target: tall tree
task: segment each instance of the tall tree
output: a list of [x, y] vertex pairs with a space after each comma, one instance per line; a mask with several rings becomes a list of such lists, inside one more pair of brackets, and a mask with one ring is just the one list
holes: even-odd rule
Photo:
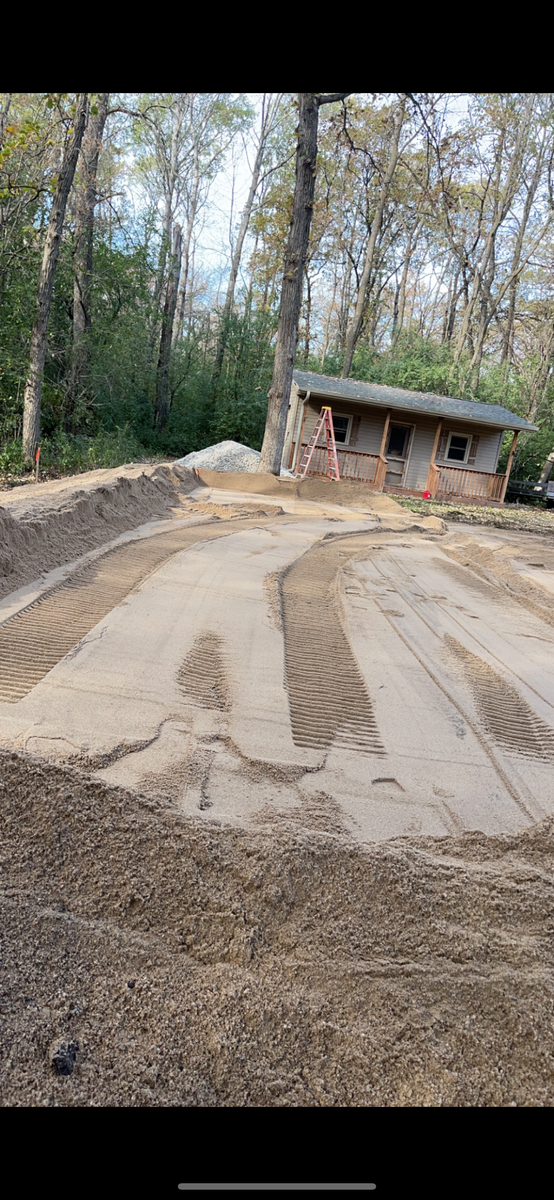
[[177, 309], [173, 335], [174, 346], [183, 334], [186, 310], [191, 316], [192, 308], [192, 289], [195, 227], [199, 216], [208, 199], [209, 191], [217, 170], [237, 134], [251, 121], [251, 109], [240, 98], [235, 99], [225, 94], [190, 94], [188, 123], [189, 149], [188, 169], [182, 177], [184, 220], [183, 263], [177, 303]]
[[412, 260], [423, 225], [423, 218], [419, 217], [413, 227], [407, 229], [406, 246], [400, 281], [396, 295], [393, 313], [393, 325], [391, 338], [393, 346], [398, 339], [402, 331], [405, 312], [407, 282]]
[[173, 227], [171, 251], [164, 306], [156, 380], [155, 426], [161, 430], [166, 426], [169, 413], [171, 396], [169, 375], [173, 327], [175, 318], [182, 251], [182, 229], [176, 222]]
[[281, 94], [263, 94], [260, 129], [247, 198], [242, 213], [239, 228], [232, 252], [230, 272], [225, 300], [221, 315], [214, 364], [213, 380], [215, 384], [220, 376], [225, 350], [228, 322], [232, 311], [237, 280], [245, 240], [250, 222], [270, 136], [274, 128], [282, 98]]
[[346, 99], [348, 92], [325, 95], [310, 93], [299, 93], [299, 116], [295, 184], [291, 225], [285, 256], [272, 382], [268, 397], [268, 409], [264, 437], [258, 470], [278, 475], [281, 465], [292, 379], [303, 284], [314, 198], [317, 162], [317, 139], [319, 110], [322, 105]]
[[39, 277], [34, 319], [31, 337], [29, 369], [24, 394], [23, 437], [23, 450], [27, 459], [32, 461], [40, 438], [40, 427], [43, 374], [46, 352], [48, 324], [66, 206], [76, 169], [80, 149], [87, 121], [89, 105], [89, 93], [78, 93], [76, 99], [71, 125], [67, 131], [62, 161], [53, 197]]
[[[448, 183], [442, 190], [447, 229], [452, 248], [457, 256], [462, 274], [464, 303], [453, 356], [455, 364], [459, 363], [468, 347], [471, 356], [470, 369], [473, 390], [478, 386], [486, 335], [501, 301], [512, 284], [516, 282], [532, 251], [522, 258], [522, 244], [529, 214], [523, 205], [522, 239], [516, 245], [510, 273], [499, 281], [500, 254], [499, 247], [510, 217], [518, 207], [523, 178], [527, 169], [534, 171], [526, 156], [533, 132], [533, 111], [538, 95], [531, 93], [520, 97], [509, 94], [477, 96], [463, 135], [467, 148], [478, 172], [478, 178], [472, 186]], [[549, 223], [548, 217], [545, 228], [539, 235], [539, 242]], [[457, 204], [451, 203], [457, 192]]]
[[194, 232], [201, 200], [202, 173], [200, 159], [200, 136], [196, 135], [193, 139], [192, 166], [190, 185], [187, 189], [185, 205], [185, 235], [183, 248], [181, 276], [179, 283], [176, 308], [176, 317], [173, 330], [173, 344], [176, 345], [182, 335], [185, 319], [185, 309], [189, 298], [189, 286], [194, 247], [193, 242]]
[[87, 337], [91, 324], [91, 299], [93, 275], [93, 249], [94, 215], [97, 199], [97, 174], [104, 129], [108, 113], [109, 93], [100, 93], [95, 106], [89, 117], [82, 143], [80, 157], [80, 169], [77, 173], [74, 246], [73, 339], [69, 383], [66, 402], [66, 426], [72, 427], [75, 407], [79, 396], [86, 384], [88, 349]]
[[[159, 328], [160, 306], [165, 284], [167, 298], [167, 285], [173, 274], [172, 262], [166, 279], [166, 267], [172, 244], [172, 222], [179, 203], [188, 150], [186, 113], [187, 109], [187, 93], [157, 97], [157, 103], [148, 114], [142, 132], [148, 139], [153, 158], [156, 202], [161, 189], [163, 200], [163, 211], [161, 237], [153, 302], [153, 318], [151, 334], [151, 348], [153, 352]], [[162, 327], [160, 338], [164, 337], [165, 304], [162, 313]]]
[[385, 206], [393, 176], [398, 162], [400, 137], [406, 111], [407, 94], [401, 94], [400, 101], [395, 114], [393, 129], [388, 160], [381, 186], [367, 246], [363, 270], [358, 289], [355, 308], [347, 330], [342, 375], [346, 379], [350, 373], [354, 353], [361, 330], [368, 289], [370, 283], [377, 240], [381, 228]]
[[225, 93], [172, 93], [143, 96], [139, 102], [140, 111], [135, 122], [135, 142], [138, 151], [137, 174], [146, 186], [153, 212], [158, 216], [161, 208], [161, 235], [155, 284], [153, 294], [150, 345], [152, 354], [159, 336], [163, 318], [164, 296], [167, 283], [167, 262], [171, 253], [173, 220], [178, 220], [184, 231], [182, 254], [183, 267], [179, 286], [173, 340], [175, 344], [179, 339], [183, 326], [193, 250], [195, 223], [226, 152], [237, 134], [251, 119], [251, 107], [243, 97]]

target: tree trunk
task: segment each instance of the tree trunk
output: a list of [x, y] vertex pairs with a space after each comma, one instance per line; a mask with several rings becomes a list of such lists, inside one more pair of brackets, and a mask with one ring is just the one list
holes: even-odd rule
[[221, 373], [226, 342], [229, 318], [232, 310], [237, 279], [245, 240], [248, 230], [256, 196], [260, 181], [260, 177], [270, 135], [274, 127], [277, 114], [281, 101], [281, 94], [273, 98], [270, 95], [266, 106], [266, 96], [264, 94], [260, 136], [252, 173], [248, 196], [243, 211], [236, 244], [232, 256], [231, 269], [225, 301], [221, 316], [214, 366], [213, 380], [215, 384]]
[[160, 430], [164, 428], [168, 419], [170, 404], [170, 389], [169, 374], [173, 328], [175, 316], [182, 252], [182, 234], [181, 227], [176, 223], [173, 228], [172, 244], [161, 332], [156, 385], [155, 425]]
[[323, 369], [329, 345], [330, 335], [330, 327], [334, 309], [336, 296], [337, 284], [337, 267], [335, 262], [334, 270], [333, 289], [332, 298], [329, 305], [325, 326], [320, 358], [320, 368]]
[[306, 299], [305, 320], [304, 343], [304, 352], [303, 356], [304, 366], [307, 366], [310, 352], [311, 332], [311, 307], [312, 303], [311, 282], [308, 269], [305, 270], [306, 287]]
[[[157, 152], [162, 171], [164, 198], [164, 214], [162, 226], [162, 232], [152, 307], [152, 326], [150, 338], [150, 352], [153, 353], [159, 326], [159, 311], [164, 282], [168, 257], [171, 257], [173, 208], [175, 187], [177, 179], [177, 169], [179, 146], [179, 140], [183, 119], [183, 106], [182, 98], [177, 102], [173, 115], [172, 134], [169, 161], [165, 159], [165, 150], [161, 134]], [[171, 275], [172, 265], [170, 265], [169, 275]], [[164, 319], [162, 314], [162, 325]]]
[[531, 385], [528, 409], [525, 418], [534, 424], [537, 411], [543, 399], [552, 369], [554, 348], [554, 322], [550, 322], [541, 347], [541, 361], [537, 370], [534, 375]]
[[455, 271], [453, 278], [449, 276], [449, 282], [444, 315], [443, 327], [441, 341], [444, 344], [452, 340], [456, 316], [457, 304], [460, 294], [460, 290], [458, 285], [460, 270], [459, 265]]
[[314, 93], [300, 93], [299, 98], [299, 118], [295, 184], [292, 219], [285, 258], [272, 384], [269, 392], [267, 420], [258, 470], [278, 475], [280, 471], [293, 373], [304, 272], [306, 262], [315, 188], [319, 103]]
[[[476, 345], [471, 363], [474, 386], [478, 384], [485, 337], [491, 322], [500, 304], [509, 288], [518, 278], [539, 245], [542, 241], [552, 222], [552, 216], [549, 215], [539, 234], [535, 239], [524, 259], [519, 258], [517, 266], [513, 266], [510, 276], [499, 289], [495, 299], [491, 293], [492, 282], [494, 275], [494, 262], [492, 272], [483, 286], [481, 306], [481, 316]], [[506, 360], [503, 364], [506, 368]]]
[[177, 298], [176, 317], [173, 334], [173, 346], [180, 339], [184, 325], [185, 315], [185, 308], [188, 297], [187, 287], [189, 278], [192, 240], [193, 232], [197, 211], [200, 181], [198, 162], [198, 149], [195, 145], [195, 159], [193, 187], [189, 205], [183, 253], [183, 263]]
[[252, 172], [248, 196], [243, 210], [237, 239], [232, 256], [230, 276], [221, 317], [214, 365], [213, 382], [215, 386], [221, 373], [227, 337], [229, 318], [233, 307], [234, 297], [243, 248], [251, 217], [268, 140], [274, 121], [277, 108], [269, 103], [266, 113], [262, 117], [262, 124], [259, 143]]
[[[186, 335], [189, 339], [192, 335], [194, 324], [194, 312], [193, 307], [194, 293], [196, 242], [193, 242], [192, 249], [188, 263], [188, 268], [190, 277], [191, 285], [188, 290], [185, 307], [184, 318], [187, 328]], [[210, 321], [208, 317], [208, 330], [210, 330]], [[204, 356], [203, 370], [205, 366], [205, 358]]]
[[39, 443], [43, 373], [46, 352], [48, 324], [65, 213], [69, 193], [74, 177], [88, 114], [89, 93], [78, 93], [77, 97], [73, 125], [65, 150], [51, 206], [48, 228], [39, 277], [35, 314], [31, 337], [29, 370], [24, 395], [23, 436], [23, 448], [26, 459], [32, 461]]
[[544, 151], [544, 145], [541, 145], [538, 151], [533, 175], [529, 184], [523, 210], [520, 221], [512, 260], [508, 310], [503, 339], [501, 362], [509, 367], [511, 363], [513, 352], [513, 341], [516, 305], [517, 289], [519, 283], [523, 242], [536, 193], [539, 186], [543, 169]]
[[432, 294], [433, 296], [428, 324], [424, 317], [423, 324], [423, 331], [427, 326], [428, 332], [423, 335], [430, 339], [434, 337], [434, 332], [435, 322], [437, 315], [437, 311], [442, 298], [442, 289], [445, 278], [449, 269], [449, 262], [443, 267]]
[[109, 93], [100, 93], [98, 103], [98, 112], [89, 117], [81, 148], [81, 168], [78, 184], [75, 227], [73, 315], [73, 340], [70, 379], [66, 403], [66, 425], [71, 426], [75, 407], [79, 393], [85, 384], [88, 361], [87, 335], [91, 324], [91, 296], [93, 272], [93, 242], [94, 214], [97, 198], [96, 184], [99, 158], [108, 108]]
[[359, 286], [355, 309], [347, 331], [345, 343], [345, 355], [341, 378], [347, 378], [350, 372], [354, 353], [361, 330], [370, 281], [376, 244], [381, 227], [384, 210], [390, 186], [399, 156], [399, 140], [406, 110], [407, 96], [403, 93], [395, 119], [394, 129], [387, 167], [383, 180], [368, 242], [363, 271]]
[[481, 314], [477, 336], [477, 346], [472, 348], [472, 378], [478, 377], [483, 348], [483, 331], [496, 269], [495, 258], [498, 232], [508, 213], [518, 187], [520, 171], [536, 94], [529, 94], [522, 120], [517, 129], [514, 147], [510, 155], [509, 165], [504, 186], [501, 186], [502, 161], [505, 145], [505, 139], [503, 134], [497, 151], [496, 176], [494, 184], [494, 206], [490, 230], [486, 238], [481, 262], [475, 272], [472, 292], [464, 314], [454, 356], [454, 362], [458, 362], [463, 352], [478, 299], [482, 298]]
[[0, 108], [0, 148], [3, 144], [4, 138], [4, 132], [11, 105], [12, 97], [13, 93], [7, 93], [5, 102], [3, 108]]
[[398, 295], [398, 299], [395, 298], [395, 313], [392, 337], [392, 344], [394, 345], [398, 339], [402, 330], [404, 320], [405, 310], [407, 279], [412, 257], [417, 245], [418, 240], [423, 226], [423, 219], [421, 218], [409, 235]]
[[539, 483], [543, 485], [547, 484], [554, 469], [554, 451], [548, 455], [539, 480]]

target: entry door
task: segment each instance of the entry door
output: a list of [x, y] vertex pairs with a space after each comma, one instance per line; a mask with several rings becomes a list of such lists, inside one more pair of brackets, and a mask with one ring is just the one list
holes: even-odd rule
[[385, 484], [398, 487], [404, 486], [404, 481], [414, 427], [410, 426], [391, 423], [389, 429], [385, 455], [388, 461], [387, 471], [385, 477]]

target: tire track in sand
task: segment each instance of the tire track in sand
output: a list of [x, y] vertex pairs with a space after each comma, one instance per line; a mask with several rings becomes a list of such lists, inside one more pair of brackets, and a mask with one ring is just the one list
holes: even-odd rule
[[177, 679], [183, 695], [191, 702], [205, 708], [224, 711], [230, 708], [228, 684], [223, 643], [222, 639], [215, 633], [207, 633], [198, 637], [179, 669]]
[[266, 519], [237, 520], [217, 526], [208, 523], [153, 535], [117, 546], [84, 565], [66, 580], [40, 597], [0, 626], [0, 701], [16, 703], [31, 691], [91, 630], [137, 586], [163, 565], [169, 558], [199, 542], [229, 535], [234, 532], [268, 524]]
[[466, 678], [472, 692], [481, 721], [504, 752], [542, 761], [554, 762], [554, 729], [533, 710], [516, 688], [479, 656], [472, 653], [448, 633], [445, 637], [446, 644], [463, 665]]
[[282, 615], [285, 649], [285, 683], [288, 693], [293, 741], [297, 746], [346, 749], [373, 755], [384, 753], [369, 693], [344, 628], [336, 582], [339, 568], [344, 565], [344, 548], [356, 554], [364, 545], [364, 539], [352, 536], [334, 537], [317, 544], [283, 572], [280, 583]]

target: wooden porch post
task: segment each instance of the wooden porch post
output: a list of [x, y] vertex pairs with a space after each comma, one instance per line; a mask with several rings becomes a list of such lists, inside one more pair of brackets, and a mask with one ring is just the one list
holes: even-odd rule
[[391, 414], [392, 410], [389, 409], [386, 414], [381, 444], [379, 454], [381, 458], [384, 458], [386, 442], [390, 421]]
[[435, 473], [433, 470], [434, 465], [443, 423], [443, 419], [441, 418], [438, 423], [435, 436], [430, 461], [425, 491], [430, 491], [433, 497], [433, 492]]
[[378, 461], [375, 477], [375, 490], [382, 491], [384, 486], [387, 465], [387, 461], [385, 457], [385, 448], [392, 410], [388, 409], [386, 414], [379, 454], [379, 463]]
[[307, 407], [312, 393], [308, 390], [303, 401], [300, 429], [298, 437], [298, 441], [295, 450], [294, 470], [296, 474], [302, 457], [302, 441], [306, 418]]
[[514, 432], [505, 473], [500, 500], [504, 503], [504, 500], [511, 471], [515, 451], [519, 434], [518, 430], [514, 431]]

